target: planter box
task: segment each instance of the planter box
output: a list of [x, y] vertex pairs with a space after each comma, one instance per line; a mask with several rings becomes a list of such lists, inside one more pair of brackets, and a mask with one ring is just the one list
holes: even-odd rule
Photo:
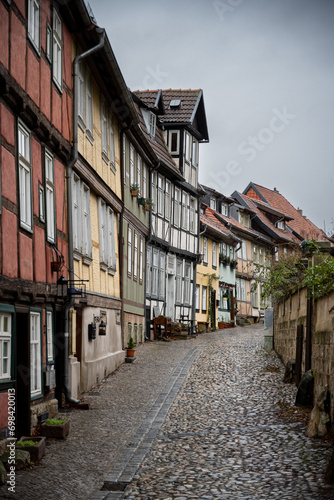
[[69, 433], [70, 425], [70, 421], [68, 418], [63, 424], [53, 425], [43, 423], [40, 429], [40, 433], [41, 435], [46, 437], [47, 438], [53, 438], [64, 439]]
[[26, 441], [30, 440], [34, 441], [38, 441], [38, 444], [31, 446], [20, 446], [16, 444], [16, 448], [17, 450], [26, 451], [30, 453], [30, 460], [34, 462], [36, 462], [40, 461], [43, 456], [45, 452], [46, 443], [46, 439], [44, 436], [30, 437], [29, 437], [24, 436], [19, 439], [19, 441]]

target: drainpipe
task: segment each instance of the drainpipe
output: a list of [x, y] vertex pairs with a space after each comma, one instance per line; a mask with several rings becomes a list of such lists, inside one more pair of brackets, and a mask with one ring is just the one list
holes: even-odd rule
[[[72, 211], [73, 199], [72, 195], [73, 179], [73, 168], [78, 158], [78, 82], [78, 65], [82, 60], [99, 50], [104, 46], [105, 38], [105, 31], [97, 27], [96, 32], [101, 34], [100, 42], [94, 47], [79, 55], [74, 59], [73, 66], [73, 84], [74, 88], [73, 97], [73, 134], [72, 157], [67, 166], [67, 209], [68, 233], [69, 278], [71, 282], [74, 279], [73, 238], [73, 222]], [[66, 401], [78, 405], [79, 401], [71, 396], [71, 391], [69, 387], [69, 368], [68, 364], [69, 350], [69, 313], [74, 304], [75, 300], [73, 296], [71, 296], [64, 309], [64, 355], [63, 378], [63, 389]]]

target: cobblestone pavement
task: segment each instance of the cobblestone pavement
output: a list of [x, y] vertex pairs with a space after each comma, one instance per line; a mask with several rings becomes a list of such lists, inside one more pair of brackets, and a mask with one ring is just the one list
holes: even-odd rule
[[283, 366], [274, 353], [268, 354], [263, 348], [263, 324], [199, 335], [191, 340], [147, 343], [136, 350], [136, 361], [132, 364], [125, 364], [96, 388], [84, 395], [83, 401], [91, 404], [90, 411], [76, 410], [68, 414], [71, 421], [70, 435], [66, 441], [53, 441], [48, 444], [45, 455], [40, 464], [29, 471], [17, 471], [16, 494], [9, 494], [5, 485], [0, 488], [0, 499], [57, 500], [175, 499], [282, 500], [325, 500], [334, 498], [334, 488], [323, 484], [323, 475], [331, 453], [331, 445], [327, 442], [305, 438], [305, 424], [299, 422], [293, 423], [279, 416], [277, 402], [284, 400], [288, 406], [293, 404], [296, 392], [295, 386], [283, 384]]
[[323, 475], [331, 453], [331, 445], [327, 442], [307, 439], [305, 435], [305, 423], [290, 423], [278, 416], [278, 401], [294, 404], [296, 387], [282, 383], [284, 372], [282, 364], [273, 353], [267, 355], [263, 348], [263, 330], [255, 327], [237, 330], [230, 335], [222, 334], [204, 348], [192, 366], [186, 381], [174, 402], [153, 446], [122, 498], [127, 499], [173, 499], [284, 500], [321, 500], [334, 498], [334, 488], [324, 484]]

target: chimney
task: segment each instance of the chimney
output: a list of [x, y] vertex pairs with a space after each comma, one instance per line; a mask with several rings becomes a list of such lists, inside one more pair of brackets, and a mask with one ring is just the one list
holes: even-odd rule
[[298, 206], [297, 210], [298, 214], [302, 216], [303, 216], [302, 209], [301, 210]]
[[278, 193], [279, 193], [279, 192], [276, 187], [274, 187], [274, 191]]

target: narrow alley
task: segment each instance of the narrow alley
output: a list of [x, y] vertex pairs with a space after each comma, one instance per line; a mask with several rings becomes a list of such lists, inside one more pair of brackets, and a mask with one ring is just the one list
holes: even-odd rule
[[[67, 414], [71, 421], [70, 435], [66, 441], [50, 441], [40, 464], [29, 471], [17, 471], [16, 494], [8, 493], [6, 486], [0, 487], [0, 498], [63, 500], [170, 499], [283, 500], [326, 500], [334, 497], [334, 488], [324, 484], [323, 477], [333, 447], [328, 441], [312, 440], [305, 437], [305, 423], [299, 419], [301, 411], [292, 407], [297, 387], [283, 383], [284, 368], [275, 354], [264, 350], [264, 325], [249, 326], [203, 334], [189, 340], [147, 343], [137, 348], [135, 363], [123, 365], [95, 389], [84, 395], [83, 401], [91, 405], [89, 411], [77, 410]], [[289, 417], [280, 415], [285, 408], [290, 408]]]

